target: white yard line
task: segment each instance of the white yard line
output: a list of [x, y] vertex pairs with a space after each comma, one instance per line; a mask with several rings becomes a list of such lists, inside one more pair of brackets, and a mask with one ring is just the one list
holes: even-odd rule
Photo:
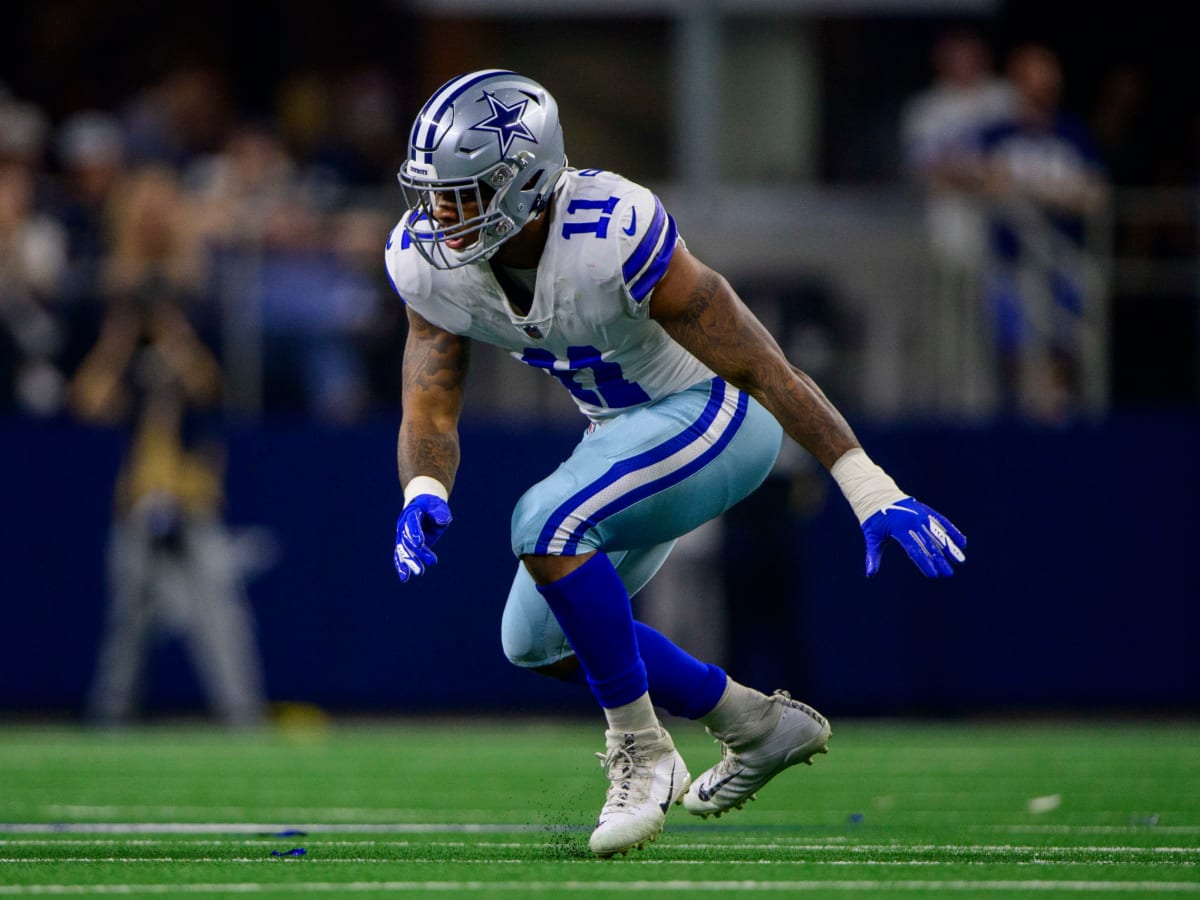
[[[312, 823], [294, 822], [98, 822], [0, 823], [0, 834], [251, 834], [266, 838], [285, 831], [305, 831], [311, 833], [455, 834], [555, 833], [588, 831], [590, 827], [584, 825], [516, 824], [495, 823], [339, 822]], [[1164, 836], [1200, 834], [1200, 826], [998, 826], [974, 828], [970, 830], [1016, 834], [1128, 834]], [[707, 842], [703, 846], [778, 847], [881, 847], [914, 848], [904, 843], [872, 845], [859, 844], [846, 837], [812, 837], [798, 836], [790, 841], [769, 843]], [[958, 846], [976, 849], [992, 845], [916, 845], [916, 850]], [[714, 833], [721, 833], [718, 826], [713, 826]]]
[[728, 880], [722, 881], [673, 879], [660, 881], [398, 881], [308, 882], [269, 884], [250, 883], [186, 884], [116, 884], [92, 885], [46, 884], [0, 887], [0, 895], [101, 895], [239, 893], [268, 894], [398, 892], [531, 893], [612, 892], [616, 894], [633, 891], [650, 893], [672, 891], [707, 893], [734, 891], [774, 893], [808, 891], [833, 892], [915, 893], [998, 892], [1120, 893], [1138, 895], [1168, 893], [1200, 894], [1200, 882], [1055, 880], [989, 880], [985, 881], [887, 880]]
[[241, 822], [107, 822], [88, 823], [68, 822], [64, 823], [0, 823], [0, 833], [69, 834], [133, 833], [152, 834], [210, 834], [215, 833], [269, 835], [285, 831], [341, 833], [540, 833], [584, 830], [584, 826], [568, 826], [521, 824], [423, 823], [322, 823], [282, 822], [253, 823]]
[[[250, 812], [260, 818], [266, 809], [259, 807], [206, 806], [48, 805], [40, 808], [44, 816], [68, 819], [94, 817], [115, 820], [126, 817], [131, 819], [206, 816], [205, 820], [194, 822], [162, 821], [135, 823], [144, 831], [163, 827], [163, 833], [188, 833], [183, 829], [200, 828], [247, 831], [305, 828], [348, 831], [352, 830], [402, 833], [408, 831], [419, 833], [437, 829], [449, 832], [477, 828], [492, 831], [524, 832], [578, 830], [585, 826], [555, 826], [524, 823], [476, 825], [425, 823], [411, 820], [427, 814], [428, 810], [399, 808], [375, 809], [356, 807], [316, 807], [270, 808], [268, 813], [277, 819], [275, 823], [247, 825], [243, 821]], [[1160, 834], [1200, 835], [1200, 825], [1179, 825], [1140, 823], [1125, 825], [1071, 825], [1065, 824], [963, 825], [970, 832], [1021, 834]], [[18, 832], [36, 830], [86, 833], [90, 830], [112, 828], [108, 823], [72, 822], [29, 824], [0, 824], [0, 832]], [[483, 821], [496, 811], [464, 810], [461, 815]], [[243, 820], [235, 826], [215, 826], [210, 823], [216, 816]], [[324, 820], [330, 824], [304, 826], [292, 824], [301, 820], [316, 822]], [[690, 827], [699, 827], [697, 823], [688, 823]]]
[[[775, 860], [769, 859], [716, 861], [707, 859], [677, 860], [639, 858], [623, 861], [621, 865], [654, 867], [718, 865], [724, 867], [753, 866], [761, 867], [802, 866], [806, 868], [852, 867], [895, 868], [932, 868], [971, 865], [960, 860]], [[40, 858], [16, 857], [0, 857], [0, 864], [90, 864], [100, 863], [181, 865], [195, 863], [232, 864], [284, 864], [288, 856], [275, 857], [265, 854], [252, 857], [100, 857], [96, 856]], [[445, 865], [449, 863], [481, 865], [528, 865], [533, 861], [527, 857], [483, 857], [479, 858], [409, 857], [398, 859], [375, 857], [340, 857], [324, 858], [309, 854], [303, 857], [303, 865], [369, 864], [374, 865]], [[1053, 865], [1061, 868], [1130, 865], [1128, 860], [1055, 860], [1040, 859], [1008, 862], [985, 861], [973, 865], [1002, 865], [1012, 868]], [[594, 858], [582, 858], [560, 861], [569, 864], [595, 864]]]
[[[852, 844], [843, 842], [827, 843], [808, 843], [800, 839], [786, 842], [746, 842], [712, 841], [700, 843], [684, 843], [671, 840], [669, 846], [675, 850], [744, 850], [858, 854], [879, 853], [1008, 853], [1012, 852], [1057, 853], [1153, 853], [1194, 855], [1200, 861], [1200, 847], [1192, 846], [1078, 845], [1002, 844], [914, 844], [896, 843]], [[273, 846], [290, 841], [311, 846], [450, 847], [533, 848], [551, 846], [550, 842], [503, 842], [429, 841], [325, 840], [318, 837], [300, 834], [269, 837], [255, 830], [256, 838], [219, 840], [197, 840], [187, 842], [188, 846], [266, 845]], [[0, 846], [147, 846], [176, 845], [177, 841], [166, 839], [94, 839], [72, 838], [64, 835], [64, 839], [0, 839]], [[182, 833], [207, 833], [219, 826], [196, 823], [185, 827], [201, 829]], [[443, 833], [444, 825], [422, 826], [430, 833]], [[125, 826], [141, 831], [145, 824], [129, 823]], [[412, 833], [412, 827], [405, 826], [405, 833]], [[319, 832], [322, 826], [312, 826], [314, 832]], [[485, 826], [463, 826], [478, 828]]]
[[[268, 814], [283, 820], [308, 819], [312, 820], [359, 821], [366, 819], [386, 822], [420, 818], [429, 814], [428, 808], [314, 807], [239, 806], [231, 805], [114, 805], [49, 804], [38, 807], [42, 815], [49, 817], [78, 818], [167, 818], [171, 817], [244, 818], [251, 815], [258, 817]], [[456, 810], [456, 814], [475, 819], [487, 819], [495, 814], [495, 810]]]
[[1096, 825], [1015, 825], [969, 826], [969, 830], [974, 831], [997, 832], [1015, 834], [1063, 834], [1074, 833], [1097, 834], [1145, 834], [1160, 833], [1189, 835], [1200, 834], [1200, 825], [1161, 825], [1148, 823], [1135, 825], [1112, 825], [1108, 826]]

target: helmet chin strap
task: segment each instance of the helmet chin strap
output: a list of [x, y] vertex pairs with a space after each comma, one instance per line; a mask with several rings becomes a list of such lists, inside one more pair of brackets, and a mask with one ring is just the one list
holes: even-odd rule
[[546, 189], [535, 198], [531, 211], [531, 218], [547, 209], [560, 183], [562, 174], [569, 168], [566, 158], [564, 157], [562, 166], [547, 180]]

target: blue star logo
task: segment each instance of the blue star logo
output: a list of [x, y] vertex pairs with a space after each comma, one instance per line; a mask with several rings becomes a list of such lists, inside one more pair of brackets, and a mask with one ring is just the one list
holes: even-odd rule
[[524, 99], [511, 106], [506, 105], [495, 97], [493, 93], [484, 91], [484, 97], [491, 108], [491, 115], [472, 126], [469, 130], [489, 131], [495, 133], [500, 143], [502, 156], [507, 156], [514, 139], [521, 138], [537, 144], [536, 137], [523, 121], [523, 114], [530, 100]]

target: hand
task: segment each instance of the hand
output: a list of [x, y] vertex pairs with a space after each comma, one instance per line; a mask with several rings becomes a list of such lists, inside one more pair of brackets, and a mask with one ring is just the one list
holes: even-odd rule
[[960, 563], [965, 562], [966, 537], [942, 515], [910, 496], [879, 509], [861, 524], [866, 542], [866, 576], [871, 577], [879, 570], [883, 541], [890, 536], [899, 542], [919, 569], [928, 577], [950, 576], [955, 573], [950, 558]]
[[401, 582], [406, 582], [410, 577], [423, 574], [426, 568], [437, 563], [437, 558], [430, 548], [441, 536], [452, 521], [450, 510], [446, 501], [433, 494], [419, 494], [406, 505], [398, 518], [394, 556], [394, 563]]

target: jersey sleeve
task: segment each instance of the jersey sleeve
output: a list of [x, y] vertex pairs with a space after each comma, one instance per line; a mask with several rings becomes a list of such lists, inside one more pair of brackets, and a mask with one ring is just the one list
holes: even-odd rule
[[397, 283], [397, 276], [403, 278], [400, 253], [404, 241], [408, 240], [401, 220], [393, 229], [388, 238], [385, 248], [384, 256], [385, 268], [390, 283], [401, 302], [406, 302], [404, 295]]
[[622, 199], [618, 220], [619, 224], [618, 244], [620, 256], [622, 280], [635, 308], [643, 314], [653, 290], [666, 272], [675, 251], [679, 238], [675, 221], [666, 211], [657, 196], [647, 189], [640, 187]]
[[390, 234], [384, 253], [387, 274], [394, 290], [403, 303], [435, 326], [457, 334], [465, 333], [471, 323], [470, 313], [448, 298], [447, 276], [443, 273], [439, 276], [412, 245], [412, 239], [405, 229], [403, 217]]

